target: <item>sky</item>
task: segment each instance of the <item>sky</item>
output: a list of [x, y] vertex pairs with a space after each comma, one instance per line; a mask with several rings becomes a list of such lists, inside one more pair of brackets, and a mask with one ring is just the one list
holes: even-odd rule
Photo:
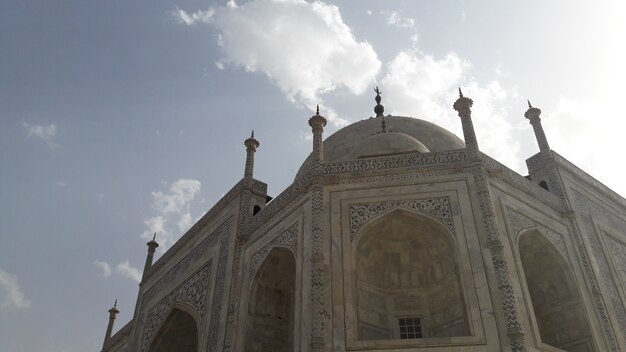
[[525, 176], [525, 160], [539, 151], [530, 125], [524, 117], [528, 99], [540, 110], [550, 147], [623, 196], [626, 192], [623, 138], [626, 125], [623, 106], [626, 53], [626, 2], [609, 0], [589, 1], [469, 1], [465, 0], [401, 1], [318, 1], [290, 0], [208, 1], [204, 0], [146, 1], [0, 0], [0, 352], [44, 351], [100, 351], [110, 308], [117, 297], [120, 312], [114, 331], [131, 320], [148, 241], [158, 231], [158, 257], [244, 175], [245, 141], [253, 129], [260, 145], [256, 155], [255, 178], [268, 183], [270, 195], [275, 196], [289, 185], [312, 147], [308, 121], [317, 103], [328, 120], [325, 136], [348, 124], [373, 115], [375, 85], [380, 87], [386, 114], [413, 116], [436, 123], [462, 137], [460, 120], [452, 108], [459, 87], [474, 100], [473, 117], [480, 149]]

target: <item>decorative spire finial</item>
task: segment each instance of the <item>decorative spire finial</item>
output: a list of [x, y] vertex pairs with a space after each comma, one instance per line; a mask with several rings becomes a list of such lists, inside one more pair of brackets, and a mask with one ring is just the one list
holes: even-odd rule
[[254, 130], [252, 130], [251, 134], [251, 138], [254, 138]]
[[384, 106], [380, 104], [381, 102], [381, 93], [377, 85], [374, 90], [376, 93], [376, 95], [375, 100], [377, 104], [375, 107], [374, 112], [375, 112], [377, 117], [379, 116], [383, 116], [384, 110]]
[[153, 236], [153, 240], [152, 238], [153, 242], [156, 238], [156, 233], [157, 235], [156, 231]]
[[117, 304], [117, 299], [115, 299], [114, 306], [115, 309]]
[[319, 104], [317, 104], [316, 107], [316, 116], [319, 116]]
[[462, 98], [464, 97], [462, 91], [460, 87], [458, 89], [459, 93], [459, 97]]
[[528, 104], [528, 107], [531, 108], [532, 108], [532, 106], [529, 100], [527, 100]]

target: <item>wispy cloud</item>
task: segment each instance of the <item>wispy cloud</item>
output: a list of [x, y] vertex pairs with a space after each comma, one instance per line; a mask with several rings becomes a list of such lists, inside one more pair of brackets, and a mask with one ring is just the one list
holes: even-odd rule
[[0, 270], [0, 293], [3, 296], [2, 303], [0, 303], [0, 308], [11, 307], [22, 308], [26, 308], [30, 307], [31, 303], [25, 296], [22, 292], [18, 283], [18, 277], [1, 269]]
[[27, 131], [27, 136], [37, 138], [43, 141], [52, 149], [59, 147], [55, 140], [57, 133], [57, 128], [55, 124], [43, 125], [30, 124], [23, 121], [22, 125]]
[[176, 18], [181, 22], [188, 25], [192, 25], [198, 22], [203, 23], [209, 23], [215, 14], [215, 10], [212, 8], [205, 10], [200, 10], [194, 13], [189, 13], [181, 9], [177, 9], [173, 12]]
[[408, 17], [403, 17], [396, 11], [382, 11], [381, 14], [385, 16], [386, 24], [400, 28], [413, 28], [415, 24], [415, 19]]
[[111, 269], [110, 265], [107, 262], [103, 261], [95, 260], [94, 259], [93, 264], [101, 270], [100, 275], [104, 278], [106, 278], [110, 276], [111, 274]]
[[147, 229], [142, 233], [141, 237], [145, 239], [150, 239], [155, 232], [158, 234], [159, 241], [161, 245], [161, 250], [164, 250], [183, 234], [193, 223], [191, 213], [191, 205], [200, 191], [202, 185], [199, 181], [191, 179], [179, 179], [171, 184], [167, 191], [156, 191], [152, 192], [153, 201], [152, 208], [157, 211], [157, 214], [144, 220]]
[[209, 23], [219, 31], [218, 44], [222, 49], [225, 56], [219, 63], [242, 68], [250, 72], [263, 72], [292, 101], [304, 105], [313, 110], [316, 104], [324, 105], [325, 115], [335, 126], [345, 125], [347, 121], [339, 117], [333, 109], [323, 104], [322, 96], [340, 87], [346, 87], [354, 94], [359, 95], [368, 87], [372, 86], [382, 64], [369, 42], [356, 40], [350, 28], [344, 23], [338, 7], [321, 2], [307, 2], [303, 0], [253, 0], [240, 5], [214, 8], [191, 13], [178, 9], [173, 13], [181, 22], [190, 25], [198, 23]]
[[117, 270], [123, 275], [137, 282], [140, 282], [141, 280], [142, 275], [140, 271], [136, 268], [132, 267], [129, 262], [129, 260], [124, 260], [126, 261], [120, 262], [117, 266]]

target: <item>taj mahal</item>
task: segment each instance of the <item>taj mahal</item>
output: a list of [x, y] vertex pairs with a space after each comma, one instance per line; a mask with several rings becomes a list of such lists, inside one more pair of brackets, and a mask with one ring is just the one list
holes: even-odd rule
[[450, 106], [458, 113], [464, 140], [430, 122], [410, 117], [385, 115], [380, 92], [376, 89], [374, 116], [346, 126], [323, 140], [322, 135], [327, 121], [318, 111], [307, 120], [312, 132], [312, 151], [302, 164], [291, 185], [274, 198], [267, 195], [267, 184], [254, 178], [254, 156], [261, 143], [253, 135], [244, 141], [246, 156], [243, 177], [157, 261], [153, 261], [158, 239], [148, 242], [147, 254], [132, 321], [115, 330], [116, 306], [110, 309], [102, 352], [216, 352], [367, 351], [490, 352], [557, 351], [580, 352], [626, 351], [626, 200], [551, 149], [541, 124], [540, 109], [529, 104], [524, 116], [531, 123], [540, 151], [526, 160], [528, 175], [521, 175], [481, 152], [472, 121], [472, 99], [462, 94]]

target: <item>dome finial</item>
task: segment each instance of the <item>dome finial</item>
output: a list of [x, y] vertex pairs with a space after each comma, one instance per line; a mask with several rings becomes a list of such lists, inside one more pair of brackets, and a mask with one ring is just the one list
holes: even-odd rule
[[317, 104], [316, 107], [316, 116], [319, 116], [319, 104]]
[[250, 139], [251, 138], [254, 138], [254, 130], [252, 130], [251, 135]]
[[157, 235], [156, 231], [153, 236], [153, 240], [152, 238], [153, 242], [156, 238], [156, 233]]
[[459, 97], [462, 98], [464, 97], [462, 91], [460, 87], [458, 89], [459, 93]]
[[114, 306], [115, 309], [117, 304], [117, 299], [115, 299]]
[[376, 113], [376, 117], [381, 116], [383, 116], [384, 110], [384, 106], [380, 104], [381, 100], [381, 93], [377, 85], [374, 90], [376, 93], [376, 95], [375, 100], [377, 104], [375, 107], [374, 112]]
[[527, 99], [528, 105], [529, 106], [527, 107], [532, 108], [531, 102], [528, 100]]

